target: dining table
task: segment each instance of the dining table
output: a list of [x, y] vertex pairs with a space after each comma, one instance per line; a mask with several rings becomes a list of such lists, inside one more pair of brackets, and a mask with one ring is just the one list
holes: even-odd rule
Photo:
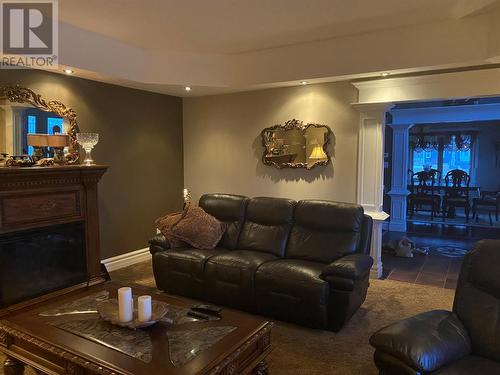
[[[481, 186], [472, 186], [456, 188], [457, 187], [442, 185], [436, 185], [434, 186], [428, 186], [427, 189], [429, 192], [429, 194], [437, 194], [442, 198], [451, 190], [456, 189], [464, 191], [468, 190], [469, 194], [469, 197], [472, 201], [472, 198], [480, 196]], [[455, 217], [455, 208], [452, 206], [448, 213], [447, 217], [451, 219]], [[408, 184], [407, 188], [411, 195], [418, 186], [419, 185], [414, 185]], [[472, 192], [472, 197], [471, 195]]]

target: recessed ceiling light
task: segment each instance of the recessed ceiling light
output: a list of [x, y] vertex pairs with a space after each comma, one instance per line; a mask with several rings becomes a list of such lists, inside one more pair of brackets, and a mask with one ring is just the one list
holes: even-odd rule
[[69, 69], [64, 69], [64, 72], [69, 75], [73, 74], [74, 72], [73, 70]]
[[390, 73], [386, 72], [382, 72], [384, 73], [381, 73], [382, 78], [383, 77], [387, 77]]
[[301, 81], [302, 86], [303, 85], [307, 85], [308, 83], [308, 81]]
[[185, 87], [185, 91], [191, 91], [191, 87], [187, 86]]

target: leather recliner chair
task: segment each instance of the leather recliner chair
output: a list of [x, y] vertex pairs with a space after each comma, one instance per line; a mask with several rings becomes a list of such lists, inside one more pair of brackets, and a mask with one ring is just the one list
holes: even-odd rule
[[500, 331], [499, 327], [500, 295], [500, 240], [482, 240], [477, 243], [472, 251], [466, 255], [460, 273], [452, 311], [436, 310], [417, 315], [384, 328], [372, 335], [370, 342], [376, 349], [374, 356], [375, 363], [381, 374], [388, 375], [395, 374], [436, 374], [443, 375], [500, 374]]
[[150, 240], [150, 249], [153, 256], [153, 266], [157, 287], [166, 292], [204, 300], [313, 327], [337, 330], [350, 318], [363, 302], [367, 294], [369, 273], [373, 260], [368, 254], [371, 240], [372, 219], [364, 213], [361, 206], [350, 204], [325, 201], [306, 200], [298, 202], [287, 199], [262, 197], [250, 199], [242, 196], [222, 194], [207, 194], [201, 197], [199, 204], [204, 210], [227, 224], [228, 228], [217, 247], [211, 250], [184, 248], [169, 249], [168, 243], [161, 234]]

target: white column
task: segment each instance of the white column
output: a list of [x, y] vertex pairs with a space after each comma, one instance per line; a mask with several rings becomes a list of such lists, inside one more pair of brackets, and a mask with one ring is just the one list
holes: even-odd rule
[[370, 254], [374, 260], [374, 264], [371, 271], [371, 277], [378, 278], [382, 277], [383, 270], [382, 259], [382, 224], [390, 216], [383, 211], [383, 163], [384, 145], [385, 113], [390, 105], [386, 103], [378, 104], [356, 104], [353, 106], [361, 112], [358, 151], [358, 172], [357, 201], [365, 208], [365, 213], [372, 217], [373, 221], [373, 230]]
[[407, 188], [408, 182], [408, 166], [409, 144], [409, 130], [414, 124], [392, 124], [393, 133], [392, 150], [392, 177], [391, 190], [387, 193], [391, 198], [391, 217], [389, 227], [390, 231], [406, 232], [407, 228], [406, 220], [407, 206], [407, 196], [410, 194]]

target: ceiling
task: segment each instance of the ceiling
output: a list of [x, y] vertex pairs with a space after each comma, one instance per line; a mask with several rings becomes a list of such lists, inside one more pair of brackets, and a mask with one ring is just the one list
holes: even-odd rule
[[[471, 52], [470, 56], [442, 57], [420, 62], [401, 50], [403, 57], [415, 63], [383, 63], [388, 55], [377, 57], [382, 60], [370, 67], [361, 63], [359, 59], [371, 57], [360, 53], [361, 44], [377, 49], [375, 37], [388, 48], [387, 41], [396, 36], [411, 32], [418, 38], [424, 28], [443, 27], [443, 38], [447, 31], [459, 38], [470, 29], [478, 50], [478, 28], [484, 31], [484, 38], [491, 38], [491, 30], [484, 30], [484, 15], [496, 6], [498, 0], [237, 0], [59, 0], [59, 21], [78, 33], [63, 35], [65, 28], [60, 28], [61, 44], [61, 63], [82, 72], [82, 76], [160, 92], [182, 95], [184, 85], [201, 88], [192, 94], [208, 94], [293, 84], [294, 80], [331, 80], [373, 75], [385, 70], [392, 71], [431, 68], [472, 63], [480, 63], [491, 55], [482, 47], [484, 56], [479, 52]], [[298, 67], [283, 70], [259, 65], [266, 61], [276, 62], [281, 60]], [[88, 39], [86, 52], [95, 54], [92, 61], [80, 55], [84, 36]], [[445, 54], [447, 45], [441, 46], [437, 45], [435, 55]], [[308, 66], [304, 54], [316, 61]], [[418, 49], [412, 53], [427, 53]], [[356, 50], [349, 50], [349, 42]], [[483, 21], [473, 22], [482, 16]], [[270, 74], [273, 68], [278, 74]], [[460, 25], [464, 30], [456, 30]]]
[[463, 1], [456, 0], [252, 0], [61, 0], [59, 17], [64, 22], [146, 49], [225, 54], [231, 54], [258, 50], [391, 28], [446, 19], [454, 16], [454, 12]]

